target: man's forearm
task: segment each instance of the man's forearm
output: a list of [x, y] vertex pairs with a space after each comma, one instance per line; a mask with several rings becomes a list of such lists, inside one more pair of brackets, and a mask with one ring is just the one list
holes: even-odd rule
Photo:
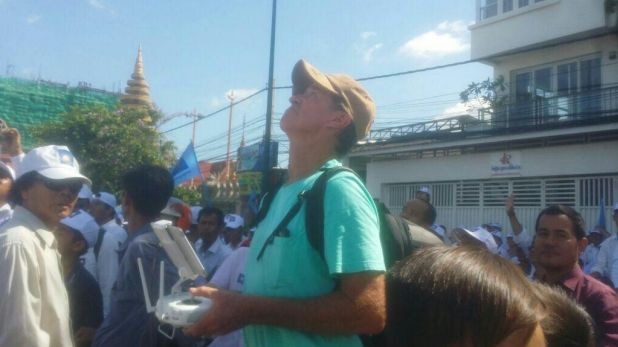
[[206, 286], [191, 289], [192, 294], [210, 298], [213, 304], [210, 311], [198, 322], [184, 331], [191, 336], [214, 336], [221, 335], [248, 325], [269, 325], [321, 334], [368, 334], [383, 331], [386, 319], [384, 274], [376, 272], [366, 272], [357, 274], [345, 275], [340, 278], [341, 283], [338, 290], [315, 298], [277, 298], [246, 295]]
[[274, 325], [313, 333], [328, 334], [368, 334], [377, 333], [383, 330], [385, 321], [384, 276], [379, 274], [371, 281], [367, 283], [361, 295], [355, 296], [344, 288], [345, 283], [341, 289], [327, 295], [310, 299], [288, 299], [246, 296], [242, 299], [247, 310], [248, 324]]
[[515, 213], [514, 212], [512, 213], [508, 213], [507, 216], [508, 216], [511, 227], [514, 234], [517, 235], [521, 233], [523, 229], [522, 225], [520, 223], [517, 218]]

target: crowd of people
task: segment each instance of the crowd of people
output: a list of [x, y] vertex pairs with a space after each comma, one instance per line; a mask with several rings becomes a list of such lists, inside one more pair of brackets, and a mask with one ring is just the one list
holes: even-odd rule
[[[506, 197], [505, 209], [511, 229], [507, 233], [499, 223], [487, 223], [475, 228], [457, 227], [449, 230], [436, 222], [438, 216], [431, 202], [431, 191], [424, 186], [401, 212], [416, 247], [387, 269], [381, 245], [381, 224], [376, 204], [358, 176], [345, 171], [329, 179], [324, 192], [322, 247], [317, 250], [308, 238], [305, 196], [319, 176], [342, 163], [338, 160], [359, 140], [366, 136], [375, 118], [375, 104], [363, 86], [345, 74], [324, 74], [302, 59], [292, 70], [293, 96], [280, 124], [290, 141], [287, 181], [271, 196], [269, 206], [256, 226], [246, 225], [243, 216], [208, 206], [189, 206], [172, 197], [173, 181], [167, 168], [141, 164], [121, 175], [122, 195], [90, 191], [91, 181], [80, 172], [77, 160], [66, 146], [48, 145], [22, 153], [17, 140], [2, 148], [7, 154], [0, 168], [0, 346], [337, 346], [618, 346], [618, 297], [613, 284], [618, 282], [618, 239], [597, 228], [586, 233], [583, 218], [571, 207], [556, 205], [541, 210], [531, 233], [517, 219], [513, 197]], [[160, 270], [165, 273], [164, 293], [168, 293], [180, 275], [160, 245], [150, 223], [166, 218], [185, 231], [207, 275], [190, 283], [192, 295], [209, 297], [213, 306], [196, 324], [170, 335], [145, 305], [144, 290], [157, 301]], [[4, 138], [17, 139], [19, 133], [9, 128]], [[614, 222], [618, 225], [618, 203], [614, 208]], [[144, 278], [139, 278], [138, 261], [143, 267]]]

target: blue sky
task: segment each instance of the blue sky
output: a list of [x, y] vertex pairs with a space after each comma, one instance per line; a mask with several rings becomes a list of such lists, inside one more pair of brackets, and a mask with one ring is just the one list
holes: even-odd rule
[[[189, 113], [209, 114], [229, 104], [226, 95], [233, 90], [237, 100], [263, 88], [267, 85], [272, 0], [152, 0], [148, 1], [92, 0], [39, 1], [35, 0], [0, 0], [0, 74], [28, 78], [39, 78], [75, 85], [82, 80], [95, 87], [110, 90], [124, 89], [133, 69], [138, 46], [142, 46], [146, 75], [154, 102], [165, 114], [178, 116], [160, 126], [168, 138], [177, 144], [179, 155], [191, 139], [192, 127], [188, 126], [173, 131], [169, 130], [190, 122], [191, 118], [181, 115]], [[467, 27], [474, 19], [474, 0], [419, 0], [278, 0], [274, 75], [276, 86], [290, 86], [290, 71], [296, 61], [303, 57], [324, 72], [344, 72], [358, 78], [406, 71], [469, 59], [470, 41]], [[470, 82], [483, 80], [493, 73], [489, 67], [476, 63], [457, 67], [363, 82], [376, 101], [378, 112], [375, 128], [406, 124], [462, 113], [466, 109], [458, 104], [458, 95]], [[233, 107], [232, 149], [238, 147], [245, 119], [245, 138], [250, 143], [256, 143], [263, 135], [266, 104], [266, 91]], [[199, 159], [225, 159], [229, 110], [197, 122], [196, 146]], [[277, 122], [288, 103], [290, 89], [280, 89], [275, 92], [273, 131], [274, 138], [284, 140]]]

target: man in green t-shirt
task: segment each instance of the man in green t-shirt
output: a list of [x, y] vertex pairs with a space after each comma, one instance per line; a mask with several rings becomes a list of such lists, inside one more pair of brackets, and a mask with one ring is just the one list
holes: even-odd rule
[[207, 287], [192, 289], [193, 293], [211, 298], [214, 306], [200, 321], [186, 331], [195, 335], [218, 335], [243, 327], [245, 346], [362, 346], [357, 334], [370, 334], [380, 332], [385, 325], [384, 265], [379, 236], [378, 214], [372, 198], [358, 178], [349, 172], [342, 172], [328, 181], [324, 199], [324, 256], [320, 255], [308, 241], [305, 228], [305, 205], [290, 221], [285, 229], [272, 233], [296, 201], [299, 193], [310, 189], [322, 169], [342, 164], [336, 159], [345, 155], [355, 143], [367, 135], [375, 117], [375, 104], [364, 88], [349, 76], [336, 74], [324, 74], [303, 60], [299, 60], [292, 72], [293, 94], [290, 100], [291, 105], [282, 117], [280, 125], [289, 138], [289, 178], [273, 199], [266, 215], [257, 227], [246, 262], [243, 295]]

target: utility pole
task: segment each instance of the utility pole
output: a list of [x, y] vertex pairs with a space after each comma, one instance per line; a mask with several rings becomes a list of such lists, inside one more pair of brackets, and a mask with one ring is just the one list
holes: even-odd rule
[[227, 146], [226, 167], [226, 179], [228, 183], [230, 179], [230, 157], [231, 135], [231, 129], [232, 123], [233, 107], [235, 95], [234, 97], [234, 91], [232, 90], [227, 95], [227, 97], [230, 101], [230, 106], [228, 126]]
[[276, 16], [276, 0], [272, 0], [272, 13], [270, 49], [269, 72], [266, 119], [266, 126], [263, 144], [264, 153], [263, 154], [264, 162], [262, 182], [262, 192], [266, 192], [270, 187], [270, 173], [271, 169], [270, 160], [271, 162], [270, 154], [271, 132], [273, 101], [273, 85], [274, 63], [275, 40]]
[[192, 141], [194, 147], [195, 145], [195, 141], [196, 127], [196, 123], [198, 116], [198, 114], [194, 108], [192, 115], [191, 113], [191, 115], [193, 118], [193, 122], [192, 137]]

